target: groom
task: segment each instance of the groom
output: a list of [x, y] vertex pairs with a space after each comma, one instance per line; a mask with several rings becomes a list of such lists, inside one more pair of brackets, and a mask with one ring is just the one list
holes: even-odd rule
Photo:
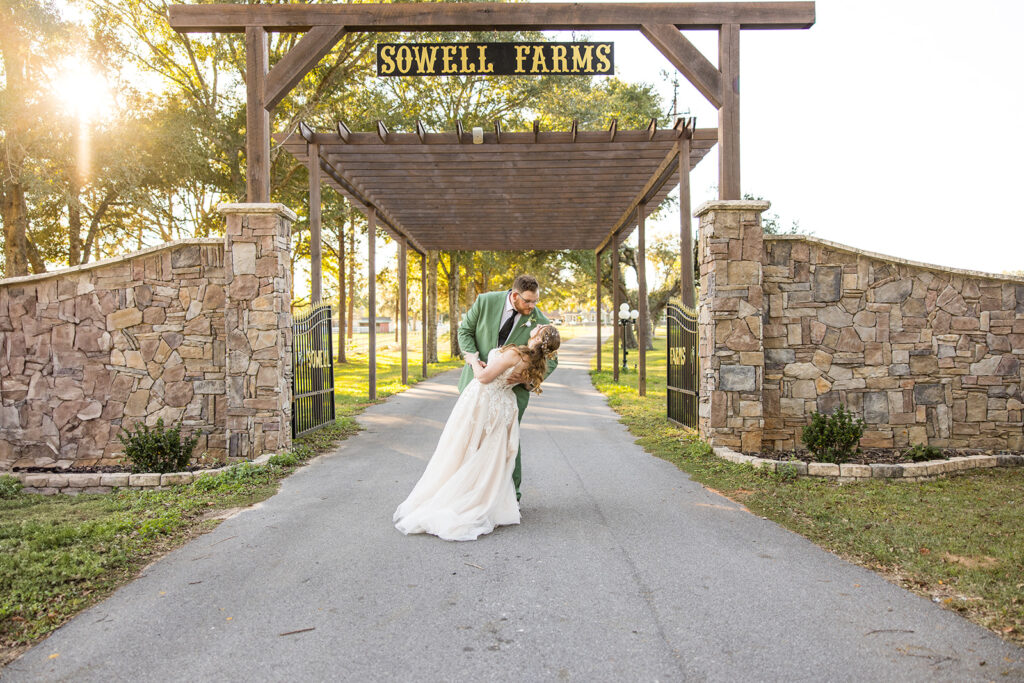
[[[539, 297], [539, 284], [533, 276], [519, 275], [515, 280], [511, 290], [484, 293], [478, 296], [458, 327], [458, 341], [466, 361], [458, 386], [460, 393], [474, 377], [472, 366], [478, 359], [485, 359], [491, 350], [508, 344], [525, 345], [534, 326], [551, 323], [536, 307]], [[517, 385], [513, 388], [517, 400], [519, 422], [529, 402], [530, 391], [521, 383], [521, 378], [514, 375], [508, 381]], [[517, 454], [513, 475], [517, 501], [521, 496], [521, 447]], [[557, 358], [547, 361], [547, 374], [551, 373], [557, 365]]]

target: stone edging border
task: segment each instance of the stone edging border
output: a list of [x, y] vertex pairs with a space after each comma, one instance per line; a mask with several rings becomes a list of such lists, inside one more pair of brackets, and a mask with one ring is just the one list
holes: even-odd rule
[[[46, 495], [62, 494], [73, 495], [84, 493], [109, 493], [115, 488], [145, 490], [160, 490], [172, 486], [188, 484], [201, 477], [220, 473], [233, 466], [242, 463], [233, 463], [220, 468], [201, 470], [192, 472], [160, 473], [40, 473], [16, 472], [0, 473], [13, 476], [22, 482], [22, 492]], [[249, 462], [255, 465], [261, 465], [267, 462], [275, 453], [266, 453]]]
[[884, 479], [904, 481], [924, 481], [939, 478], [948, 473], [973, 469], [1007, 466], [1024, 466], [1024, 455], [1003, 454], [962, 456], [949, 459], [900, 464], [843, 464], [774, 460], [741, 454], [727, 447], [713, 447], [714, 454], [722, 459], [739, 464], [748, 464], [754, 467], [777, 472], [780, 466], [793, 466], [797, 475], [832, 479], [841, 483], [877, 479]]

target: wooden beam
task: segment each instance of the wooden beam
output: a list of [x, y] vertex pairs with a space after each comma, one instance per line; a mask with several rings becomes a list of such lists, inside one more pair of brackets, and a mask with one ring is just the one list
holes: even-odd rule
[[536, 118], [533, 122], [532, 127], [533, 141], [535, 144], [538, 140], [540, 132], [540, 120]]
[[601, 321], [601, 251], [595, 251], [596, 294], [596, 369], [599, 373], [602, 369]]
[[[681, 300], [683, 304], [691, 308], [695, 308], [695, 302], [691, 210], [690, 168], [681, 161], [678, 168], [679, 176], [680, 247], [681, 269], [680, 277], [681, 293]], [[690, 139], [684, 135], [679, 141], [678, 145], [680, 160], [688, 159], [690, 151]]]
[[718, 111], [719, 115], [719, 198], [723, 200], [741, 200], [740, 163], [739, 42], [740, 38], [740, 26], [736, 24], [729, 24], [721, 27], [719, 34], [719, 62], [722, 75], [723, 93], [722, 104]]
[[657, 132], [657, 118], [652, 118], [649, 123], [647, 130], [648, 136], [648, 140], [653, 140], [655, 135]]
[[321, 198], [320, 161], [319, 150], [317, 144], [311, 144], [309, 152], [309, 160], [307, 164], [309, 180], [309, 207], [310, 241], [311, 304], [319, 303], [322, 298], [322, 247], [321, 224], [322, 203]]
[[426, 136], [426, 131], [424, 126], [421, 120], [417, 119], [416, 122], [416, 132], [421, 144], [423, 144], [425, 140]]
[[500, 144], [501, 140], [502, 131], [501, 124], [499, 120], [494, 120], [494, 129], [496, 142]]
[[400, 242], [399, 265], [399, 283], [400, 315], [401, 377], [402, 385], [408, 385], [408, 341], [407, 337], [408, 325], [408, 282], [407, 278], [408, 258], [408, 251], [407, 240], [403, 239]]
[[349, 142], [351, 131], [343, 121], [339, 120], [336, 125], [337, 130], [340, 141], [347, 144]]
[[[500, 147], [492, 132], [485, 132], [483, 144], [476, 146], [477, 150], [490, 148], [501, 149], [509, 145], [520, 145], [526, 147], [541, 145], [566, 145], [586, 143], [607, 145], [610, 141], [606, 131], [590, 131], [578, 130], [576, 143], [572, 142], [571, 131], [542, 131], [538, 129], [536, 135], [532, 132], [510, 132], [503, 129]], [[416, 133], [390, 133], [388, 148], [421, 148], [425, 145], [431, 146], [428, 153], [434, 153], [451, 152], [457, 151], [462, 129], [457, 121], [457, 131], [445, 133], [428, 133], [422, 141]], [[637, 130], [618, 130], [614, 144], [640, 143], [647, 146], [651, 143], [663, 143], [670, 146], [678, 136], [678, 131], [671, 129], [657, 129], [652, 141], [648, 128]], [[380, 149], [383, 144], [375, 132], [352, 132], [348, 140], [334, 139], [332, 134], [318, 133], [313, 140], [326, 147], [336, 144], [342, 147], [348, 145]], [[694, 139], [717, 141], [717, 128], [701, 129]], [[290, 142], [287, 136], [278, 135], [274, 138], [286, 145]]]
[[351, 32], [440, 31], [486, 30], [504, 31], [535, 30], [638, 30], [645, 24], [669, 24], [685, 30], [713, 30], [724, 24], [736, 24], [748, 29], [790, 29], [809, 28], [815, 21], [814, 2], [712, 2], [578, 3], [478, 3], [343, 4], [231, 5], [173, 5], [168, 8], [170, 26], [179, 32], [242, 32], [249, 27], [261, 27], [273, 31], [306, 31], [317, 25], [345, 26]]
[[638, 359], [638, 392], [640, 396], [646, 396], [646, 357], [647, 333], [649, 318], [649, 310], [647, 296], [646, 267], [646, 240], [645, 230], [646, 204], [641, 203], [638, 207], [637, 214], [638, 222], [638, 245], [636, 255], [636, 261], [638, 285], [638, 303], [639, 317], [637, 321]]
[[614, 142], [617, 132], [617, 119], [612, 119], [611, 123], [609, 127], [609, 134], [608, 141], [609, 143]]
[[570, 129], [571, 141], [575, 144], [577, 140], [578, 128], [578, 120], [574, 118]]
[[375, 206], [368, 206], [366, 212], [368, 227], [367, 247], [368, 265], [368, 310], [369, 328], [368, 351], [368, 369], [369, 401], [375, 401], [377, 397], [376, 376], [376, 266], [375, 260], [376, 238], [376, 210]]
[[339, 221], [338, 230], [338, 282], [339, 286], [338, 323], [339, 334], [338, 343], [338, 362], [347, 362], [346, 353], [346, 333], [347, 329], [346, 314], [346, 301], [347, 287], [346, 274], [345, 229], [346, 221], [340, 217], [336, 217]]
[[265, 203], [269, 201], [270, 193], [270, 115], [264, 106], [268, 65], [268, 36], [266, 31], [257, 25], [246, 29], [246, 81], [247, 101], [246, 124], [246, 171], [247, 203]]
[[427, 328], [427, 254], [423, 251], [421, 258], [420, 286], [421, 292], [421, 376], [426, 379], [428, 375], [427, 348], [428, 341]]
[[269, 111], [273, 110], [304, 76], [312, 70], [326, 54], [330, 52], [345, 33], [345, 27], [337, 25], [321, 25], [312, 27], [295, 46], [290, 49], [275, 65], [270, 71], [267, 78], [267, 89], [264, 107]]
[[613, 233], [610, 242], [610, 250], [612, 277], [612, 297], [613, 301], [612, 322], [613, 350], [613, 381], [617, 383], [619, 379], [620, 329], [619, 316], [619, 309], [621, 305], [620, 288], [619, 241]]
[[382, 120], [377, 120], [377, 133], [383, 143], [387, 144], [390, 132]]
[[676, 69], [680, 71], [716, 109], [722, 105], [722, 78], [719, 70], [672, 24], [645, 24], [640, 31], [668, 60]]
[[456, 121], [456, 131], [457, 141], [460, 145], [464, 143], [464, 130], [462, 121], [460, 119]]

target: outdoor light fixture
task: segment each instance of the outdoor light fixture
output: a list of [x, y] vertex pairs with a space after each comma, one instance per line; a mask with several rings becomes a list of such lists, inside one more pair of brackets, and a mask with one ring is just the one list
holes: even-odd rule
[[483, 144], [483, 127], [472, 127], [472, 136], [473, 144]]
[[622, 329], [622, 348], [623, 352], [622, 363], [622, 370], [626, 372], [627, 366], [627, 356], [628, 352], [626, 344], [626, 330], [628, 325], [635, 325], [640, 313], [636, 308], [631, 310], [628, 303], [623, 303], [620, 308], [618, 315]]

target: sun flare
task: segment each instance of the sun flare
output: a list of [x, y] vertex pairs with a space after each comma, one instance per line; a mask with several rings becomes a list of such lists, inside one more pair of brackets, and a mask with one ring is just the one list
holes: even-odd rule
[[57, 77], [54, 82], [54, 94], [62, 103], [65, 109], [84, 122], [100, 120], [112, 115], [114, 100], [110, 85], [105, 77], [96, 71], [88, 61], [83, 58], [68, 58], [61, 63]]

